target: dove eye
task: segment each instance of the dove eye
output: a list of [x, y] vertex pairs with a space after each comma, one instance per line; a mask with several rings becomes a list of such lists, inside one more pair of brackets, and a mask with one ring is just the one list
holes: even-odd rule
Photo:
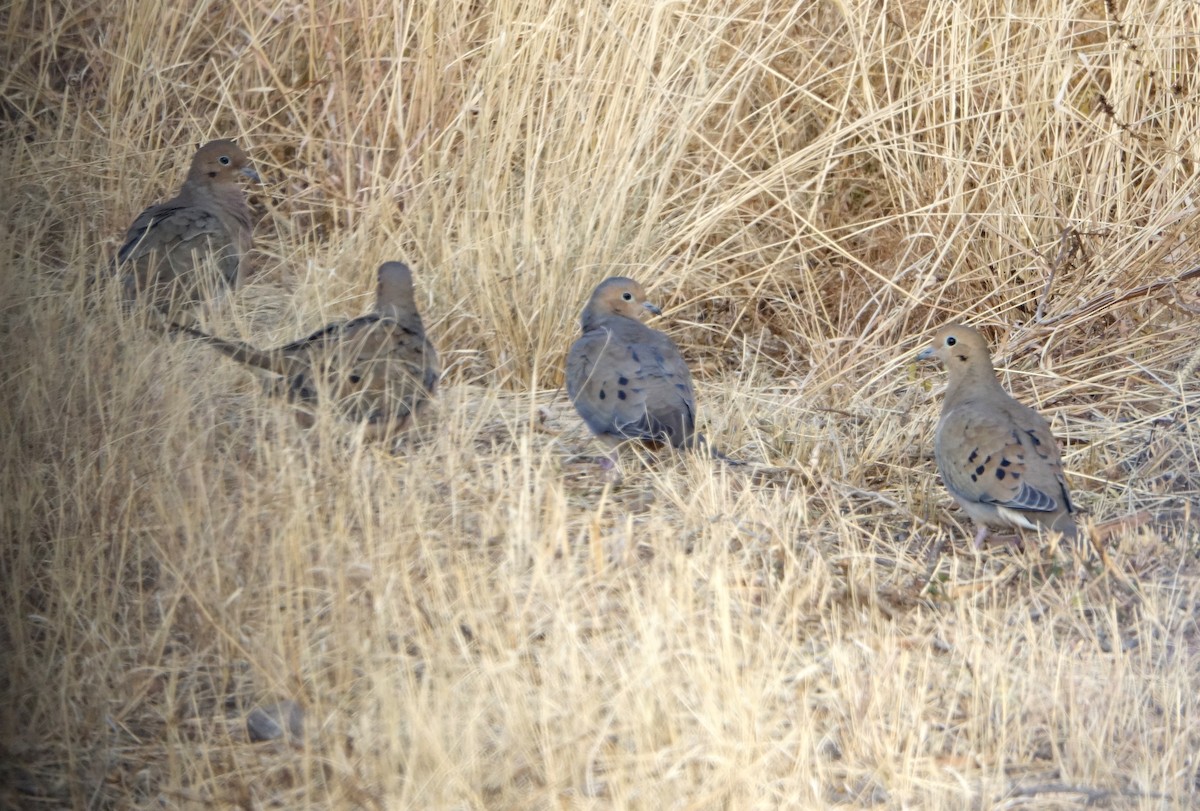
[[223, 155], [218, 158], [219, 163], [225, 166], [230, 165], [231, 161], [229, 157]]
[[947, 346], [952, 346], [956, 345], [957, 341], [954, 336], [948, 336], [945, 342]]
[[626, 301], [632, 301], [633, 297], [631, 292], [626, 291], [621, 297]]

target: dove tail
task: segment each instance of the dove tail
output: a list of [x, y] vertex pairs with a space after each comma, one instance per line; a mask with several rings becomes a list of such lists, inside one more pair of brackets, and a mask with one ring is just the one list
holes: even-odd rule
[[286, 375], [289, 370], [283, 358], [274, 353], [261, 350], [244, 343], [225, 340], [186, 325], [171, 322], [166, 326], [170, 333], [183, 334], [201, 341], [220, 351], [236, 361], [277, 374]]

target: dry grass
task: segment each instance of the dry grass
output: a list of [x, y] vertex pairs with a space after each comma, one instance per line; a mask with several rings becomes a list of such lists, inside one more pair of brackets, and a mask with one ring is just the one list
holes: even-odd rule
[[[1181, 2], [1066, 0], [763, 3], [379, 2], [143, 3], [15, 0], [0, 10], [4, 341], [0, 437], [4, 453], [0, 804], [16, 808], [823, 808], [1192, 807], [1200, 800], [1200, 571], [1195, 510], [1200, 497], [1200, 297], [1195, 279], [1200, 107], [1200, 5]], [[196, 142], [237, 135], [268, 182], [256, 192], [258, 282], [205, 314], [211, 329], [269, 344], [366, 307], [375, 264], [396, 257], [414, 265], [427, 321], [447, 363], [437, 436], [390, 454], [329, 419], [304, 435], [248, 374], [202, 347], [158, 338], [106, 305], [85, 311], [82, 280], [102, 265], [136, 211], [173, 191]], [[1110, 541], [1111, 569], [1080, 583], [1062, 551], [971, 552], [968, 525], [939, 486], [930, 457], [941, 373], [910, 362], [930, 329], [954, 317], [982, 325], [992, 337], [1007, 386], [1053, 418], [1080, 503], [1100, 522], [1147, 509], [1156, 520]], [[580, 455], [595, 452], [559, 388], [563, 358], [586, 292], [616, 272], [646, 281], [698, 375], [704, 430], [730, 453], [783, 469], [756, 476], [696, 459], [626, 460], [626, 481], [607, 489]], [[305, 705], [308, 735], [299, 747], [246, 741], [247, 710], [286, 697]]]

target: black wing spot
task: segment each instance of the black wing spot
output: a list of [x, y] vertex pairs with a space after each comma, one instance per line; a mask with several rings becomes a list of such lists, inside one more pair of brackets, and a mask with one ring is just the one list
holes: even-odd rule
[[629, 380], [624, 376], [618, 376], [618, 385], [625, 386], [629, 384]]
[[985, 471], [985, 465], [979, 465], [975, 470], [975, 474], [971, 477], [974, 479], [976, 475], [982, 475]]
[[623, 390], [619, 390], [617, 395], [619, 400], [626, 400], [627, 398], [626, 392]]
[[1002, 468], [998, 468], [995, 473], [997, 480], [1003, 480], [1006, 475], [1006, 471]]
[[606, 393], [602, 388], [599, 392], [598, 397], [601, 401], [602, 400], [606, 399]]
[[977, 482], [977, 475], [973, 473], [969, 476], [973, 482]]
[[974, 463], [978, 457], [978, 448], [972, 450], [968, 458], [968, 463]]
[[357, 384], [361, 382], [363, 378], [358, 374], [351, 374], [349, 377], [349, 381], [353, 384]]
[[1011, 465], [1011, 461], [1007, 458], [1003, 458], [1000, 463], [1001, 467], [1008, 467]]

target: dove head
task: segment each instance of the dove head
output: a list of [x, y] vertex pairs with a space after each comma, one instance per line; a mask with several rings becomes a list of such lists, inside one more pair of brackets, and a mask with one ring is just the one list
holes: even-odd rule
[[646, 300], [644, 289], [637, 281], [623, 277], [611, 277], [603, 282], [595, 289], [584, 310], [581, 319], [582, 326], [585, 332], [592, 326], [613, 317], [622, 317], [638, 321], [644, 320], [648, 313], [661, 314], [661, 309]]
[[985, 379], [995, 379], [990, 353], [984, 337], [974, 328], [958, 324], [952, 324], [943, 327], [936, 332], [930, 345], [920, 352], [917, 357], [920, 360], [939, 359], [946, 368], [952, 386], [958, 381], [979, 376]]
[[382, 263], [377, 272], [377, 293], [376, 310], [379, 314], [399, 318], [406, 318], [416, 311], [412, 272], [406, 264], [396, 261]]
[[223, 139], [209, 142], [198, 149], [192, 161], [187, 180], [208, 185], [232, 183], [239, 174], [256, 181], [260, 180], [247, 155], [231, 140]]

